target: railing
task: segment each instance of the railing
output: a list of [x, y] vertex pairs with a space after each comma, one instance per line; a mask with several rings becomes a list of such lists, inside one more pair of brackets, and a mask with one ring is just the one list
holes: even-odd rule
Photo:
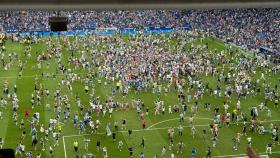
[[[142, 29], [128, 28], [121, 29], [113, 28], [96, 28], [92, 29], [76, 30], [64, 32], [57, 33], [59, 32], [43, 31], [35, 31], [23, 32], [16, 30], [6, 30], [7, 33], [20, 33], [18, 34], [22, 36], [29, 35], [50, 36], [52, 35], [54, 36], [58, 36], [59, 34], [63, 36], [82, 36], [95, 34], [106, 35], [122, 34], [129, 35], [135, 35], [141, 33], [150, 34], [169, 33], [177, 31], [178, 29], [171, 28], [167, 27], [162, 27], [158, 28], [154, 27], [151, 27]], [[183, 29], [185, 28], [181, 28], [179, 29]]]

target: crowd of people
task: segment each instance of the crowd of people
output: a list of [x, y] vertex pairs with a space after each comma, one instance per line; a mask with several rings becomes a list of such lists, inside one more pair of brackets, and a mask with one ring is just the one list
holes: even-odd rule
[[[49, 156], [53, 156], [54, 151], [59, 144], [63, 130], [62, 123], [72, 123], [80, 134], [100, 132], [102, 125], [106, 130], [106, 136], [112, 136], [118, 149], [123, 151], [123, 141], [117, 139], [118, 130], [127, 130], [128, 136], [133, 136], [133, 129], [126, 125], [129, 120], [123, 118], [122, 122], [115, 121], [111, 126], [112, 116], [115, 110], [127, 110], [135, 109], [141, 121], [141, 127], [144, 131], [147, 126], [146, 116], [169, 115], [176, 113], [181, 124], [178, 128], [169, 128], [167, 132], [170, 143], [164, 145], [160, 155], [155, 154], [155, 157], [167, 157], [167, 150], [172, 151], [171, 158], [184, 153], [184, 140], [180, 139], [176, 148], [174, 137], [176, 129], [181, 139], [183, 134], [185, 118], [188, 117], [191, 127], [190, 134], [195, 137], [197, 130], [193, 122], [195, 117], [203, 109], [211, 115], [213, 119], [209, 127], [202, 130], [204, 138], [211, 140], [212, 146], [207, 149], [207, 157], [211, 157], [214, 149], [219, 141], [219, 130], [233, 124], [241, 124], [244, 128], [233, 136], [233, 150], [237, 150], [242, 137], [247, 137], [248, 132], [257, 132], [260, 136], [266, 133], [271, 133], [271, 140], [267, 140], [267, 152], [271, 151], [272, 144], [279, 144], [278, 135], [278, 125], [271, 123], [269, 127], [265, 126], [259, 116], [260, 114], [268, 119], [272, 117], [273, 108], [278, 109], [279, 95], [278, 86], [266, 81], [269, 76], [279, 74], [279, 66], [272, 64], [260, 57], [247, 58], [229, 46], [221, 51], [209, 49], [208, 43], [203, 44], [203, 38], [199, 38], [200, 44], [194, 46], [193, 42], [198, 38], [185, 32], [179, 32], [170, 34], [163, 34], [159, 36], [147, 35], [130, 36], [126, 39], [119, 36], [105, 36], [97, 35], [82, 37], [76, 37], [72, 40], [68, 37], [62, 37], [61, 42], [47, 38], [29, 37], [34, 42], [42, 42], [47, 45], [47, 49], [36, 53], [36, 66], [32, 68], [41, 74], [34, 75], [35, 85], [34, 90], [30, 95], [31, 99], [29, 108], [24, 109], [24, 118], [18, 112], [21, 107], [17, 94], [18, 90], [17, 84], [13, 86], [13, 90], [10, 89], [9, 80], [5, 81], [3, 87], [3, 94], [0, 102], [2, 107], [6, 107], [11, 103], [13, 112], [12, 117], [16, 126], [20, 128], [22, 135], [16, 149], [16, 154], [25, 154], [28, 158], [32, 158], [32, 151], [25, 151], [26, 134], [30, 134], [32, 148], [36, 151], [42, 151], [49, 150]], [[7, 71], [16, 64], [19, 70], [19, 79], [25, 76], [22, 73], [26, 64], [16, 53], [21, 53], [29, 59], [32, 55], [30, 42], [27, 42], [24, 52], [15, 52], [11, 54], [6, 54], [6, 48], [1, 50], [3, 69]], [[152, 92], [158, 96], [155, 102], [154, 109], [150, 109], [151, 105], [145, 105], [145, 100], [138, 99], [131, 102], [129, 99], [115, 100], [112, 96], [119, 92], [124, 98], [131, 93], [140, 93], [152, 87]], [[73, 93], [73, 82], [81, 83], [84, 88], [84, 94], [89, 96], [89, 102], [85, 104], [81, 100], [82, 92], [77, 93], [74, 105], [69, 102], [69, 95]], [[47, 111], [54, 112], [47, 126], [40, 120], [40, 112], [32, 110], [38, 106], [42, 106], [42, 98], [46, 98], [45, 106]], [[263, 99], [261, 104], [252, 106], [250, 116], [246, 114], [242, 100], [257, 96]], [[167, 105], [160, 99], [160, 95], [167, 95], [175, 90], [178, 95], [179, 104]], [[205, 95], [216, 98], [224, 98], [224, 103], [220, 105], [214, 105], [210, 102], [202, 102]], [[45, 80], [52, 79], [57, 80], [57, 88], [51, 92], [48, 87], [40, 82], [41, 79]], [[97, 140], [97, 151], [102, 150], [104, 158], [111, 154], [106, 145], [102, 146], [101, 140]], [[102, 101], [99, 92], [95, 89], [99, 86], [112, 90]], [[202, 80], [203, 75], [216, 78], [217, 85], [213, 87], [209, 83]], [[49, 69], [51, 61], [55, 61], [57, 70], [51, 73], [42, 71], [42, 67]], [[93, 157], [94, 153], [87, 147], [91, 141], [89, 137], [84, 141], [85, 148], [88, 152], [87, 157]], [[75, 153], [79, 156], [81, 154], [78, 141], [74, 141], [73, 145]], [[63, 49], [67, 50], [71, 55], [66, 59], [67, 63], [63, 62]], [[246, 139], [249, 147], [254, 139], [249, 135]], [[129, 146], [128, 151], [130, 156], [134, 155], [133, 150], [135, 146]], [[251, 79], [258, 71], [262, 71], [260, 78]], [[198, 150], [192, 147], [192, 156], [196, 157]], [[145, 147], [145, 138], [141, 137], [141, 147]], [[108, 117], [108, 122], [102, 122], [100, 117]], [[81, 70], [88, 73], [80, 74], [75, 70]], [[273, 102], [275, 107], [268, 106], [268, 102]], [[232, 100], [238, 101], [236, 105], [232, 105]], [[80, 109], [76, 112], [72, 111], [73, 107]], [[139, 157], [144, 158], [145, 153], [143, 151]], [[0, 139], [2, 147], [5, 139]], [[177, 40], [175, 45], [169, 44]], [[5, 116], [1, 110], [1, 118]], [[169, 113], [164, 113], [167, 108]], [[17, 42], [24, 40], [20, 38]], [[38, 153], [37, 158], [42, 155]], [[191, 47], [186, 47], [189, 43]], [[190, 112], [190, 117], [186, 114]], [[225, 67], [229, 68], [228, 72]]]
[[[182, 139], [187, 117], [191, 135], [194, 139], [198, 132], [202, 132], [204, 138], [209, 140], [213, 143], [207, 149], [206, 157], [211, 157], [212, 153], [219, 141], [220, 130], [236, 124], [242, 126], [242, 131], [232, 134], [233, 150], [238, 150], [242, 137], [247, 139], [248, 148], [255, 139], [246, 135], [250, 132], [257, 133], [261, 136], [269, 133], [272, 138], [267, 140], [267, 152], [271, 153], [272, 148], [279, 143], [279, 125], [271, 122], [269, 126], [264, 125], [263, 118], [271, 119], [273, 110], [278, 110], [279, 96], [279, 83], [272, 83], [268, 78], [279, 73], [280, 67], [256, 55], [249, 58], [229, 46], [220, 51], [211, 49], [208, 43], [204, 43], [203, 35], [195, 36], [202, 32], [215, 35], [241, 45], [246, 45], [253, 48], [261, 44], [265, 45], [273, 49], [279, 49], [279, 9], [231, 9], [233, 10], [175, 11], [89, 11], [67, 11], [59, 14], [69, 16], [71, 29], [80, 26], [87, 28], [89, 22], [94, 22], [94, 27], [131, 27], [141, 29], [147, 26], [166, 26], [174, 28], [183, 26], [187, 22], [193, 30], [198, 29], [198, 34], [191, 35], [186, 32], [177, 32], [155, 36], [142, 34], [127, 37], [95, 35], [82, 37], [59, 37], [54, 39], [31, 36], [27, 39], [12, 35], [13, 43], [26, 43], [24, 51], [20, 52], [7, 53], [4, 40], [0, 55], [3, 70], [8, 71], [16, 67], [19, 71], [17, 78], [21, 79], [25, 77], [23, 72], [27, 69], [26, 64], [33, 55], [36, 59], [36, 64], [32, 68], [36, 74], [34, 78], [34, 89], [30, 96], [30, 107], [22, 108], [21, 102], [18, 98], [18, 85], [10, 85], [9, 77], [3, 84], [3, 92], [0, 102], [0, 119], [5, 119], [10, 116], [5, 115], [4, 110], [11, 107], [12, 111], [11, 117], [22, 134], [16, 148], [16, 155], [24, 155], [28, 158], [34, 157], [34, 152], [38, 153], [37, 158], [41, 157], [41, 153], [48, 149], [48, 157], [52, 157], [63, 135], [63, 123], [72, 125], [79, 134], [98, 133], [105, 128], [107, 137], [112, 137], [119, 151], [123, 151], [124, 142], [118, 138], [118, 131], [127, 131], [129, 137], [133, 137], [134, 129], [126, 125], [131, 121], [125, 118], [120, 122], [113, 120], [112, 116], [116, 110], [136, 110], [138, 117], [141, 121], [141, 129], [145, 130], [147, 126], [146, 116], [155, 117], [159, 115], [172, 115], [177, 114], [180, 124], [177, 128], [171, 127], [167, 129], [169, 144], [163, 144], [161, 151], [155, 151], [154, 157], [169, 157], [167, 153], [171, 150], [171, 158], [178, 154], [184, 154], [185, 140]], [[29, 31], [35, 29], [48, 29], [47, 17], [57, 14], [53, 12], [44, 12], [32, 11], [14, 12], [1, 12], [1, 22], [5, 22], [2, 27], [12, 26]], [[131, 101], [126, 95], [140, 93], [152, 88], [152, 93], [158, 96], [153, 105], [146, 105], [144, 100], [138, 99]], [[194, 119], [203, 110], [213, 118], [208, 128], [198, 131]], [[250, 107], [250, 115], [242, 102], [248, 98], [252, 100], [255, 96], [261, 98], [261, 104]], [[162, 95], [166, 95], [175, 92], [178, 96], [178, 101], [174, 101], [174, 105], [168, 105], [160, 99]], [[45, 106], [45, 110], [52, 113], [46, 126], [40, 118], [43, 114], [35, 110], [41, 106]], [[111, 153], [100, 138], [96, 143], [97, 152], [102, 150], [104, 158], [108, 157]], [[42, 43], [46, 44], [47, 49], [40, 52], [33, 52], [31, 43]], [[89, 147], [89, 143], [96, 142], [87, 137], [84, 141], [87, 157], [91, 158], [94, 154]], [[82, 152], [77, 139], [73, 143], [73, 151], [79, 157]], [[203, 96], [207, 96], [224, 100], [220, 105], [205, 100]], [[57, 85], [53, 91], [42, 80], [57, 80]], [[74, 83], [80, 83], [85, 90], [75, 94], [73, 86]], [[104, 89], [111, 89], [109, 93], [101, 100], [99, 88]], [[135, 146], [128, 146], [128, 156], [135, 156]], [[215, 86], [204, 80], [203, 76], [215, 78]], [[191, 155], [196, 158], [197, 153], [205, 153], [193, 147]], [[30, 142], [34, 151], [26, 151], [27, 144], [23, 142]], [[113, 97], [117, 93], [121, 94], [124, 99], [119, 101]], [[258, 33], [263, 33], [265, 37], [257, 43]], [[146, 145], [144, 136], [139, 141], [142, 148]], [[0, 148], [5, 144], [5, 138], [0, 138]], [[85, 103], [82, 95], [89, 96], [89, 101]], [[75, 103], [70, 101], [71, 95], [75, 95]], [[174, 139], [177, 129], [179, 140]], [[139, 156], [144, 158], [146, 153], [142, 152]], [[55, 66], [55, 71], [48, 70]], [[67, 50], [67, 55], [64, 54], [63, 50]], [[24, 116], [18, 112], [24, 111]], [[262, 75], [256, 77], [257, 72]], [[272, 102], [274, 106], [268, 105]], [[235, 106], [232, 102], [237, 102]]]
[[130, 28], [141, 30], [150, 27], [157, 27], [155, 28], [167, 27], [175, 29], [178, 29], [183, 27], [190, 30], [199, 30], [229, 41], [234, 43], [240, 46], [252, 49], [256, 49], [263, 46], [279, 52], [280, 48], [279, 38], [280, 16], [280, 12], [278, 8], [261, 8], [257, 9], [232, 9], [198, 10], [144, 10], [134, 11], [130, 10], [112, 11], [29, 11], [10, 11], [0, 12], [0, 17], [2, 29], [7, 31], [11, 30], [26, 31], [49, 31], [50, 29], [48, 19], [50, 17], [58, 15], [68, 17], [69, 21], [68, 30], [92, 30], [98, 28], [115, 28], [119, 29]]

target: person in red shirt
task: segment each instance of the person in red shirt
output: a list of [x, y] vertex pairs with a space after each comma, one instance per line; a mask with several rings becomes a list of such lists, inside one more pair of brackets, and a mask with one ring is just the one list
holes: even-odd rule
[[145, 128], [147, 123], [144, 119], [141, 121], [142, 127], [144, 130]]
[[220, 119], [222, 123], [223, 125], [225, 121], [225, 115], [223, 113], [220, 117]]
[[24, 109], [24, 113], [25, 117], [28, 117], [30, 115], [31, 111], [28, 109]]

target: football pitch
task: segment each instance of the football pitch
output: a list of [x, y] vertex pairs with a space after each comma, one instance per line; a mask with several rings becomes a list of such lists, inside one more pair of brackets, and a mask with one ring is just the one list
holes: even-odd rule
[[[73, 142], [77, 141], [79, 144], [79, 150], [78, 155], [84, 155], [91, 153], [98, 158], [103, 157], [102, 147], [107, 147], [109, 157], [114, 158], [125, 158], [129, 157], [129, 153], [128, 148], [133, 147], [133, 157], [139, 157], [142, 152], [145, 154], [145, 158], [152, 158], [156, 155], [161, 158], [162, 149], [164, 145], [166, 148], [166, 158], [173, 152], [176, 158], [191, 158], [191, 151], [193, 147], [197, 150], [197, 158], [202, 158], [206, 156], [209, 145], [212, 151], [212, 156], [218, 158], [242, 157], [246, 156], [247, 142], [247, 137], [252, 137], [252, 147], [262, 155], [267, 155], [265, 152], [266, 146], [269, 142], [274, 142], [271, 138], [270, 124], [279, 125], [280, 121], [279, 109], [274, 107], [274, 100], [268, 100], [267, 104], [267, 108], [271, 110], [271, 118], [267, 117], [267, 110], [259, 111], [258, 119], [262, 120], [267, 131], [261, 135], [257, 132], [250, 132], [248, 124], [247, 136], [242, 136], [237, 151], [233, 150], [233, 139], [238, 133], [242, 133], [242, 120], [238, 123], [230, 123], [229, 126], [223, 125], [219, 129], [219, 134], [216, 147], [212, 148], [210, 125], [213, 121], [214, 108], [216, 105], [220, 107], [220, 111], [224, 112], [223, 103], [227, 99], [225, 95], [218, 96], [210, 95], [208, 91], [198, 101], [198, 112], [192, 114], [190, 108], [195, 102], [194, 97], [187, 103], [188, 107], [183, 124], [179, 120], [179, 112], [168, 113], [168, 105], [178, 105], [181, 109], [181, 102], [178, 98], [178, 91], [173, 85], [168, 92], [154, 93], [151, 87], [139, 92], [131, 88], [125, 97], [118, 90], [114, 95], [111, 90], [115, 89], [117, 81], [111, 81], [97, 75], [91, 78], [95, 87], [94, 97], [100, 96], [100, 102], [104, 104], [105, 98], [109, 96], [114, 100], [121, 103], [127, 102], [130, 106], [126, 109], [118, 108], [114, 109], [112, 117], [107, 113], [104, 118], [101, 112], [99, 116], [93, 111], [92, 115], [93, 120], [99, 119], [101, 123], [98, 131], [91, 134], [88, 127], [84, 133], [79, 133], [79, 129], [73, 125], [73, 116], [78, 113], [80, 119], [84, 116], [77, 105], [76, 96], [80, 97], [81, 103], [86, 110], [89, 105], [89, 95], [85, 93], [84, 87], [85, 85], [84, 80], [87, 75], [96, 73], [99, 69], [96, 67], [89, 71], [79, 67], [74, 69], [74, 64], [67, 62], [72, 52], [63, 46], [62, 51], [62, 59], [61, 63], [69, 67], [73, 68], [74, 72], [80, 76], [81, 80], [77, 80], [71, 83], [73, 89], [71, 93], [67, 87], [60, 85], [62, 79], [65, 79], [66, 75], [60, 71], [57, 71], [57, 62], [56, 58], [43, 61], [41, 70], [38, 67], [37, 58], [39, 54], [46, 54], [50, 51], [47, 45], [47, 38], [41, 38], [38, 43], [31, 44], [31, 56], [23, 55], [26, 50], [27, 44], [12, 42], [9, 38], [5, 45], [6, 49], [3, 61], [10, 62], [10, 67], [6, 71], [1, 65], [0, 72], [1, 89], [6, 81], [8, 84], [10, 92], [14, 91], [13, 86], [17, 85], [17, 96], [19, 100], [18, 119], [18, 125], [16, 125], [13, 117], [12, 104], [11, 99], [0, 92], [0, 96], [7, 100], [7, 104], [0, 108], [4, 118], [0, 120], [0, 137], [4, 139], [4, 148], [11, 148], [15, 150], [21, 139], [23, 129], [18, 126], [23, 118], [26, 130], [26, 137], [23, 142], [26, 146], [26, 151], [33, 150], [33, 155], [41, 153], [44, 158], [51, 157], [49, 150], [50, 145], [53, 149], [53, 157], [58, 158], [74, 158], [78, 154], [74, 151]], [[31, 117], [35, 112], [40, 112], [40, 123], [36, 126], [38, 134], [38, 142], [41, 138], [45, 138], [45, 133], [39, 131], [41, 124], [47, 128], [50, 120], [57, 116], [57, 112], [53, 108], [55, 103], [54, 93], [60, 86], [63, 95], [67, 95], [71, 108], [70, 118], [66, 121], [63, 120], [63, 112], [62, 110], [60, 123], [62, 127], [62, 132], [58, 140], [58, 145], [54, 147], [55, 141], [50, 132], [49, 141], [45, 140], [45, 146], [46, 150], [42, 151], [39, 142], [36, 149], [32, 148], [31, 143], [30, 125]], [[260, 103], [265, 101], [263, 81], [258, 84], [262, 93], [250, 94], [245, 97], [241, 97], [240, 101], [242, 108], [249, 118], [252, 105], [257, 107]], [[209, 50], [214, 53], [222, 50], [226, 50], [227, 46], [221, 40], [209, 38], [195, 38], [184, 45], [188, 49], [191, 45], [196, 46], [208, 44]], [[278, 94], [279, 92], [280, 74], [271, 72], [268, 68], [265, 69], [257, 68], [255, 74], [249, 74], [253, 82], [260, 78], [261, 73], [265, 73], [266, 82], [273, 86], [278, 85]], [[139, 99], [144, 102], [145, 108], [149, 107], [149, 114], [144, 116], [147, 123], [145, 130], [142, 128], [141, 121], [136, 109], [133, 106], [134, 102]], [[35, 86], [49, 89], [49, 96], [41, 95], [41, 105], [35, 105], [33, 109], [31, 103], [31, 95], [34, 91]], [[209, 82], [209, 87], [215, 89], [218, 84], [216, 78], [208, 74], [208, 76], [204, 75], [199, 76], [203, 83]], [[160, 112], [156, 117], [154, 113], [155, 102], [158, 98], [163, 101], [166, 108], [164, 115]], [[118, 122], [119, 128], [116, 132], [116, 141], [113, 141], [112, 135], [106, 136], [106, 124], [110, 121], [112, 133], [114, 130], [114, 121]], [[230, 55], [230, 52], [225, 51], [226, 57], [232, 58], [231, 63], [237, 67], [237, 59], [241, 56], [240, 51]], [[280, 158], [280, 145], [275, 144], [272, 148], [273, 153], [268, 155], [270, 158]], [[175, 128], [174, 139], [174, 147], [170, 149], [170, 142], [168, 138], [168, 128]], [[178, 39], [174, 39], [162, 45], [168, 49], [176, 49]], [[237, 95], [233, 93], [228, 112], [232, 112], [236, 107], [237, 99]], [[192, 137], [191, 126], [188, 118], [194, 114], [194, 119], [193, 124], [196, 130], [195, 135]], [[183, 153], [177, 153], [178, 149], [177, 143], [181, 140], [184, 144]], [[193, 93], [188, 84], [183, 87], [186, 96]], [[102, 52], [102, 45], [92, 46], [97, 52], [97, 54]], [[205, 110], [204, 105], [207, 101], [211, 103], [211, 108], [209, 112]], [[178, 128], [181, 123], [184, 128], [181, 138], [178, 133]], [[24, 109], [30, 109], [31, 116], [25, 118], [24, 113]], [[9, 54], [16, 52], [18, 59], [9, 59]], [[22, 76], [19, 77], [20, 68], [19, 63], [20, 60], [23, 64]], [[90, 139], [88, 150], [84, 147], [85, 139]], [[121, 139], [124, 144], [121, 151], [118, 148], [118, 143]], [[121, 129], [121, 124], [123, 119], [127, 121], [125, 129]], [[101, 148], [98, 152], [96, 144], [99, 139], [101, 142]], [[229, 70], [229, 64], [225, 64], [224, 69], [226, 75]], [[141, 147], [141, 139], [143, 136], [145, 140], [145, 147]], [[216, 64], [217, 70], [220, 71], [224, 66]], [[50, 39], [57, 44], [57, 38], [54, 37]], [[221, 82], [222, 90], [226, 86], [224, 82]], [[90, 55], [85, 52], [86, 58], [90, 60]], [[78, 57], [82, 54], [77, 52], [73, 54]], [[132, 133], [129, 137], [128, 129], [132, 129]], [[206, 136], [202, 133], [203, 129], [206, 129]], [[123, 36], [123, 38], [129, 41], [129, 37]], [[26, 156], [18, 154], [17, 157], [24, 157]], [[50, 108], [46, 108], [46, 104], [50, 104]], [[82, 50], [82, 43], [80, 43], [80, 50]], [[164, 87], [167, 83], [160, 83]], [[73, 36], [68, 40], [74, 40]], [[54, 78], [51, 74], [56, 74]], [[231, 49], [238, 49], [234, 47]], [[166, 38], [162, 36], [160, 38]]]

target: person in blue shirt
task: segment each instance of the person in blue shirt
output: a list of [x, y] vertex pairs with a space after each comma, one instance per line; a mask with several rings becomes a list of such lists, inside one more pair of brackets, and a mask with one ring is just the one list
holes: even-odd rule
[[193, 147], [191, 152], [192, 154], [192, 158], [195, 158], [197, 153], [196, 149]]

